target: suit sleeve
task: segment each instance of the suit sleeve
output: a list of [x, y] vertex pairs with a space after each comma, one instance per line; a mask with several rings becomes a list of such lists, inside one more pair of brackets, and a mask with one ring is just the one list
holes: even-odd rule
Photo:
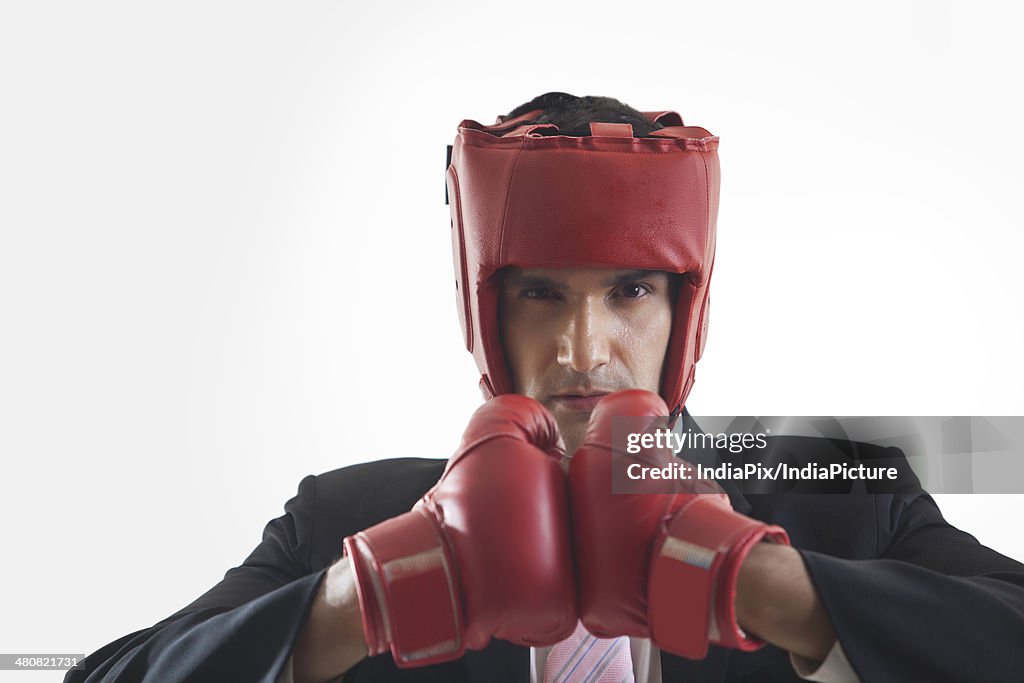
[[1024, 667], [1024, 565], [983, 546], [972, 536], [947, 524], [930, 495], [922, 493], [875, 497], [878, 513], [879, 559], [850, 560], [809, 551], [800, 551], [847, 657], [862, 681], [1019, 681]]
[[285, 505], [285, 514], [266, 525], [261, 543], [240, 566], [229, 570], [222, 581], [187, 607], [151, 627], [120, 638], [92, 654], [66, 675], [65, 683], [189, 682], [194, 683], [232, 680], [273, 683], [288, 658], [326, 570], [311, 573], [309, 561], [313, 514], [316, 496], [316, 477], [308, 476], [300, 483], [298, 494]]

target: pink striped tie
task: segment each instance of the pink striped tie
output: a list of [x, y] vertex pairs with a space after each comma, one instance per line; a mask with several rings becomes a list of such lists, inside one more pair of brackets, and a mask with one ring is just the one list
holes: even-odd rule
[[630, 650], [630, 642], [627, 636], [606, 639], [593, 637], [584, 627], [582, 623], [578, 623], [575, 631], [566, 639], [554, 645], [548, 654], [544, 668], [543, 683], [634, 683]]

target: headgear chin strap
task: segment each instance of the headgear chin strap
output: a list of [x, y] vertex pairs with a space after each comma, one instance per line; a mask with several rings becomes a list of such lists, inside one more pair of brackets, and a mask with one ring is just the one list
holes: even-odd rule
[[663, 371], [661, 395], [676, 414], [680, 410], [693, 382], [694, 366], [703, 351], [708, 313], [708, 286], [713, 264], [720, 181], [717, 138], [703, 128], [686, 126], [674, 111], [645, 114], [651, 121], [666, 125], [643, 138], [634, 138], [631, 124], [591, 122], [591, 136], [573, 137], [559, 135], [556, 125], [529, 123], [543, 112], [535, 111], [487, 127], [469, 119], [460, 124], [447, 171], [447, 190], [450, 204], [458, 309], [467, 348], [471, 351], [482, 374], [481, 387], [486, 398], [514, 391], [505, 361], [498, 324], [499, 270], [504, 267], [594, 267], [660, 270], [683, 275], [673, 317], [673, 326]]

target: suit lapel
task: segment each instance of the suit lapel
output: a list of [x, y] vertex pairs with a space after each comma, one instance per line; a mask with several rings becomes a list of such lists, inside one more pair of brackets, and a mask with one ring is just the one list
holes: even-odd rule
[[662, 679], [663, 683], [720, 683], [725, 680], [726, 670], [732, 653], [729, 649], [712, 646], [709, 651], [707, 657], [701, 660], [692, 660], [674, 655], [661, 651]]
[[485, 649], [478, 651], [467, 651], [462, 660], [466, 676], [467, 683], [528, 683], [530, 679], [530, 648], [513, 644], [505, 640], [493, 639]]

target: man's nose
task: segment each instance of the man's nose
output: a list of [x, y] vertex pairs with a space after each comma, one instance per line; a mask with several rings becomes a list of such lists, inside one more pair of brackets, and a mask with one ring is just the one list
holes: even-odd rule
[[610, 328], [611, 320], [603, 300], [595, 300], [586, 299], [568, 309], [558, 340], [557, 360], [560, 365], [569, 367], [584, 374], [610, 361]]

